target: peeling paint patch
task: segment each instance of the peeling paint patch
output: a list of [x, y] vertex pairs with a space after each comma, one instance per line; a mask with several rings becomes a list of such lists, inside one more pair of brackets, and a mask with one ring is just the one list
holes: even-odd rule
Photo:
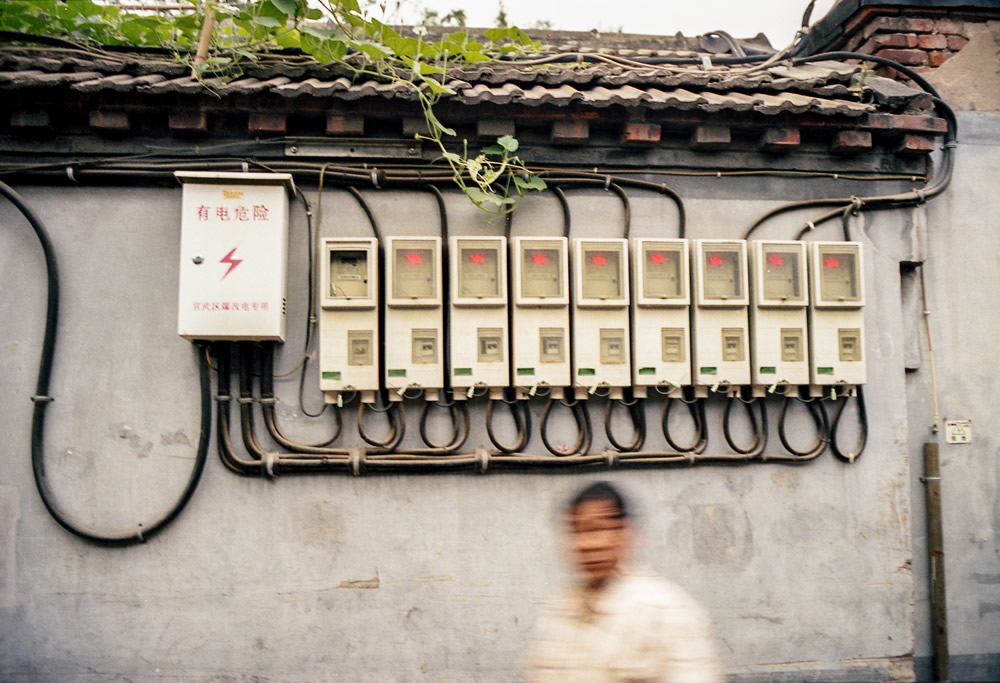
[[753, 534], [746, 512], [731, 505], [691, 505], [690, 509], [692, 518], [692, 540], [694, 557], [703, 564], [724, 564], [745, 567], [753, 557]]
[[771, 475], [771, 479], [775, 486], [782, 489], [792, 491], [798, 488], [800, 481], [800, 476], [797, 471], [790, 469], [774, 470]]
[[119, 424], [111, 426], [111, 433], [118, 438], [127, 441], [130, 448], [137, 452], [137, 457], [142, 458], [148, 457], [154, 444], [150, 441], [145, 441], [127, 424]]
[[19, 492], [14, 486], [0, 486], [0, 607], [14, 607], [17, 602], [16, 588], [17, 584], [16, 566], [17, 524], [21, 514], [21, 506]]
[[344, 589], [372, 590], [380, 588], [380, 580], [377, 570], [375, 577], [371, 579], [357, 580], [346, 580], [341, 582], [337, 588]]
[[160, 446], [180, 445], [191, 446], [191, 441], [182, 428], [172, 433], [161, 433], [160, 438]]

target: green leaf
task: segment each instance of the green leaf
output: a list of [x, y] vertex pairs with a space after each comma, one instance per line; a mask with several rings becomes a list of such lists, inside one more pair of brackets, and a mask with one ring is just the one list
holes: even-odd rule
[[453, 162], [460, 163], [462, 158], [456, 153], [450, 152], [444, 151], [446, 152], [442, 152], [442, 157]]
[[280, 27], [284, 25], [284, 23], [274, 18], [270, 17], [262, 16], [257, 19], [256, 22], [258, 25], [273, 28]]
[[323, 18], [323, 13], [320, 9], [316, 8], [311, 8], [306, 12], [305, 17], [306, 19], [315, 21]]
[[514, 175], [513, 179], [517, 187], [524, 190], [535, 190], [540, 191], [546, 189], [547, 185], [540, 177], [532, 175], [526, 179], [518, 175]]
[[504, 203], [503, 198], [498, 194], [491, 192], [486, 192], [474, 187], [468, 187], [465, 191], [471, 200], [477, 204], [489, 203], [499, 207]]
[[291, 16], [295, 16], [299, 4], [293, 0], [269, 0], [271, 4], [284, 14]]
[[499, 145], [492, 145], [484, 148], [480, 152], [485, 155], [503, 155], [504, 149]]
[[501, 146], [508, 151], [512, 153], [518, 149], [519, 143], [517, 139], [509, 135], [505, 135], [497, 139], [497, 144]]
[[292, 30], [279, 35], [275, 37], [275, 41], [281, 48], [299, 48], [301, 45], [300, 31]]
[[423, 75], [420, 75], [422, 82], [426, 84], [433, 93], [441, 95], [454, 95], [455, 91], [448, 87], [431, 78], [424, 77]]
[[335, 31], [320, 28], [307, 25], [303, 25], [300, 30], [301, 32], [323, 40], [329, 40], [336, 34]]

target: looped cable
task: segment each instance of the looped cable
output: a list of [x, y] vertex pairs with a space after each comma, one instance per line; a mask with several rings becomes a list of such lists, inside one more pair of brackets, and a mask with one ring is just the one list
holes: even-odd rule
[[[621, 452], [632, 452], [637, 451], [642, 447], [646, 436], [645, 413], [643, 403], [638, 399], [634, 399], [630, 402], [619, 400], [610, 400], [605, 403], [604, 420], [605, 432], [608, 440], [614, 448]], [[613, 410], [615, 403], [628, 407], [633, 429], [633, 440], [627, 444], [619, 443], [614, 435], [612, 427], [612, 418]]]
[[[669, 398], [665, 399], [661, 420], [661, 427], [665, 438], [670, 447], [679, 453], [700, 454], [707, 448], [708, 436], [705, 426], [706, 421], [705, 417], [704, 400], [693, 397], [694, 393], [693, 387], [685, 387], [678, 398]], [[676, 400], [686, 405], [694, 425], [695, 432], [694, 437], [690, 443], [686, 445], [678, 444], [673, 437], [669, 424], [670, 412]], [[684, 393], [691, 393], [692, 399], [685, 398]]]
[[[777, 420], [778, 435], [782, 445], [786, 451], [802, 460], [810, 460], [816, 458], [824, 452], [829, 441], [829, 427], [826, 412], [821, 402], [813, 400], [804, 400], [794, 395], [785, 395], [782, 401]], [[786, 432], [786, 417], [792, 400], [805, 404], [814, 422], [816, 431], [816, 440], [807, 450], [798, 450], [791, 445]]]
[[839, 424], [845, 408], [850, 398], [849, 394], [845, 394], [843, 401], [839, 403], [830, 426], [830, 446], [837, 457], [850, 463], [854, 462], [862, 453], [866, 445], [868, 430], [868, 419], [863, 394], [862, 387], [858, 386], [856, 390], [859, 430], [857, 447], [855, 451], [845, 453], [839, 446], [838, 441]]
[[[592, 431], [589, 413], [586, 403], [575, 399], [570, 403], [566, 403], [565, 396], [562, 400], [551, 398], [547, 401], [542, 417], [539, 429], [543, 444], [548, 451], [554, 455], [561, 457], [573, 455], [584, 455], [589, 451], [592, 439]], [[577, 427], [577, 438], [572, 447], [564, 451], [558, 449], [549, 441], [547, 426], [552, 409], [556, 403], [560, 403], [570, 409]], [[565, 393], [566, 397], [572, 392], [572, 388], [567, 388]]]
[[[528, 401], [508, 401], [504, 399], [490, 399], [487, 404], [485, 420], [488, 437], [495, 448], [501, 452], [509, 454], [524, 451], [530, 439], [531, 425], [530, 405]], [[493, 422], [495, 407], [498, 401], [508, 406], [516, 429], [517, 438], [514, 444], [510, 445], [503, 444], [495, 433]], [[520, 403], [522, 408], [519, 414], [517, 404]]]
[[727, 443], [732, 450], [739, 454], [746, 455], [748, 459], [758, 457], [764, 451], [767, 441], [767, 417], [765, 400], [757, 401], [759, 408], [760, 417], [759, 421], [752, 408], [753, 401], [743, 401], [738, 392], [734, 398], [740, 398], [740, 401], [746, 408], [754, 438], [750, 445], [745, 448], [735, 443], [730, 426], [734, 397], [730, 397], [727, 401], [723, 413], [723, 432]]

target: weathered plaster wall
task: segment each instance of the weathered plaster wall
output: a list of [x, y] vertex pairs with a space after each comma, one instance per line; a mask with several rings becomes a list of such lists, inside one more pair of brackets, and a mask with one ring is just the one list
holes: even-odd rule
[[[868, 401], [873, 418], [866, 454], [851, 466], [828, 455], [802, 468], [763, 464], [602, 473], [379, 476], [290, 476], [274, 481], [238, 478], [212, 456], [194, 499], [172, 527], [142, 546], [120, 549], [95, 548], [66, 533], [49, 518], [34, 490], [29, 459], [29, 422], [42, 328], [45, 285], [41, 253], [28, 227], [7, 203], [0, 205], [0, 427], [2, 431], [0, 487], [0, 676], [15, 679], [103, 680], [111, 677], [245, 680], [511, 680], [539, 603], [567, 578], [555, 528], [559, 503], [583, 481], [603, 476], [621, 483], [641, 507], [647, 561], [686, 588], [709, 609], [729, 672], [751, 681], [808, 675], [847, 680], [907, 676], [914, 640], [910, 481], [913, 452], [904, 381], [904, 336], [898, 259], [913, 251], [911, 210], [858, 218], [852, 228], [867, 245]], [[175, 334], [180, 189], [172, 188], [23, 187], [19, 188], [50, 229], [61, 262], [64, 297], [47, 435], [47, 461], [54, 488], [72, 514], [101, 527], [130, 526], [163, 510], [179, 492], [192, 461], [199, 425], [195, 352]], [[738, 236], [764, 209], [808, 196], [887, 192], [899, 186], [814, 180], [709, 178], [670, 182], [687, 200], [689, 237]], [[437, 206], [428, 194], [372, 192], [367, 193], [385, 234], [438, 233]], [[281, 351], [278, 370], [293, 367], [301, 353], [305, 311], [304, 218], [297, 203], [292, 218], [288, 340]], [[575, 236], [618, 233], [623, 210], [612, 194], [591, 190], [570, 192]], [[676, 211], [666, 198], [634, 192], [632, 235], [676, 234]], [[349, 195], [332, 190], [324, 197], [321, 234], [369, 234], [364, 215]], [[562, 228], [558, 202], [544, 197], [525, 202], [514, 222], [514, 234], [558, 234]], [[308, 439], [328, 431], [331, 421], [304, 419], [296, 403], [297, 378], [279, 382], [280, 412], [289, 432]], [[500, 220], [489, 224], [459, 196], [449, 196], [451, 234], [503, 232]], [[808, 216], [776, 219], [756, 236], [790, 239]], [[968, 572], [988, 573], [989, 538], [969, 544]], [[979, 396], [989, 396], [989, 379], [978, 373], [960, 380]], [[981, 532], [950, 511], [953, 540]], [[487, 445], [479, 405], [468, 446]], [[712, 448], [722, 449], [718, 404], [711, 408]], [[985, 354], [988, 347], [971, 330], [956, 340]], [[650, 446], [660, 445], [657, 408], [650, 408]], [[969, 633], [969, 651], [988, 651], [988, 637]], [[936, 262], [962, 271], [968, 258], [964, 252]], [[934, 277], [935, 296], [947, 296], [951, 274]], [[305, 397], [311, 410], [320, 404], [312, 377]], [[840, 225], [829, 225], [815, 236], [838, 240]]]

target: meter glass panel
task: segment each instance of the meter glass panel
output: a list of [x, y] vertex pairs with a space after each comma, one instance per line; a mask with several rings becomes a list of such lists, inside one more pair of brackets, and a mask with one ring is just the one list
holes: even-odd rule
[[822, 300], [829, 302], [855, 302], [860, 301], [860, 294], [858, 260], [857, 247], [823, 245], [819, 247], [818, 264], [821, 273], [820, 282], [820, 296]]
[[498, 246], [494, 244], [482, 244], [459, 242], [457, 270], [458, 282], [458, 289], [457, 296], [461, 298], [494, 298], [499, 296]]
[[710, 300], [740, 299], [743, 295], [742, 286], [743, 278], [742, 269], [741, 249], [739, 245], [707, 245], [703, 246], [702, 263], [702, 278], [704, 298]]
[[329, 249], [329, 278], [330, 290], [326, 295], [331, 298], [350, 299], [370, 297], [368, 262], [369, 251], [360, 249]]
[[436, 270], [435, 253], [433, 246], [426, 242], [393, 243], [393, 276], [392, 289], [393, 299], [433, 299], [437, 296], [435, 274]]
[[684, 297], [682, 261], [683, 248], [681, 244], [648, 244], [643, 244], [642, 252], [643, 266], [642, 296], [646, 298], [673, 299]]
[[561, 249], [557, 246], [522, 244], [520, 255], [521, 285], [521, 296], [528, 298], [556, 298], [564, 296], [563, 290], [562, 267], [562, 258]]
[[795, 302], [804, 300], [801, 273], [802, 273], [801, 252], [796, 248], [785, 245], [763, 245], [761, 270], [763, 285], [763, 299], [769, 301]]
[[581, 267], [582, 281], [582, 295], [584, 299], [615, 300], [624, 298], [622, 275], [623, 250], [621, 245], [590, 243], [584, 243], [581, 250], [583, 263]]

